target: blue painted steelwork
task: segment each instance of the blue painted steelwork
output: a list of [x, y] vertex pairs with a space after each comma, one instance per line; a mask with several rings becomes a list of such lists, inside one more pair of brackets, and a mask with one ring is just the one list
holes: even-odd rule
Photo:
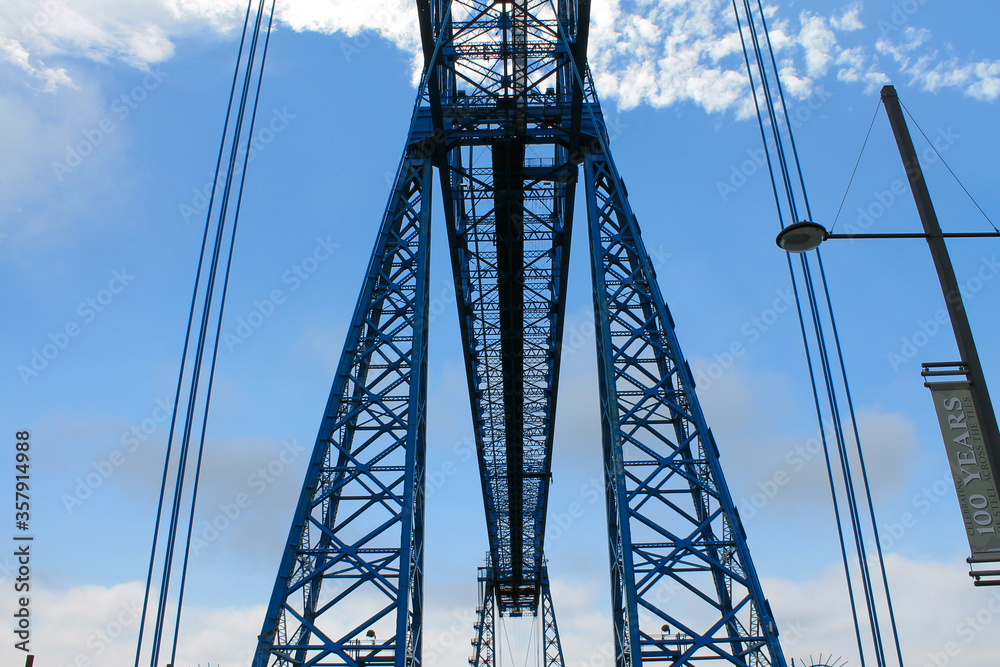
[[425, 374], [428, 190], [432, 162], [439, 171], [464, 349], [489, 540], [489, 567], [480, 575], [481, 599], [473, 667], [496, 667], [495, 620], [503, 616], [542, 615], [546, 667], [563, 667], [543, 550], [574, 200], [580, 163], [585, 165], [597, 328], [617, 667], [640, 667], [644, 661], [686, 665], [698, 662], [785, 667], [774, 628], [687, 369], [620, 178], [611, 162], [604, 122], [585, 60], [590, 4], [584, 0], [417, 0], [426, 69], [403, 159], [292, 527], [254, 665], [419, 665], [420, 656]]
[[541, 667], [565, 667], [565, 663], [554, 610], [548, 576], [547, 566], [543, 565], [543, 573], [540, 612], [542, 624], [542, 640], [543, 658]]
[[302, 665], [391, 665], [413, 667], [419, 665], [422, 618], [422, 571], [424, 520], [424, 485], [430, 188], [431, 164], [427, 158], [403, 160], [386, 210], [306, 476], [253, 663], [255, 667]]
[[[479, 568], [479, 603], [476, 610], [477, 618], [474, 627], [476, 636], [472, 643], [475, 651], [469, 661], [470, 667], [496, 667], [498, 660], [496, 624], [500, 615], [497, 608], [496, 585], [493, 567], [487, 566]], [[550, 589], [547, 567], [544, 563], [541, 568], [541, 582], [538, 608], [531, 611], [532, 615], [540, 617], [542, 654], [540, 667], [565, 667], [564, 659]]]
[[[580, 123], [572, 124], [573, 107], [596, 102], [591, 85], [581, 90], [574, 75], [575, 56], [564, 38], [577, 32], [575, 3], [555, 5], [547, 0], [496, 2], [458, 0], [429, 7], [423, 14], [437, 19], [423, 22], [425, 53], [430, 52], [433, 72], [417, 128], [418, 135], [433, 150], [440, 172], [467, 369], [499, 612], [516, 616], [537, 612], [541, 585], [541, 561], [550, 470], [569, 248], [577, 167], [570, 152], [580, 133]], [[437, 50], [425, 47], [433, 42], [443, 45]]]
[[479, 599], [476, 611], [476, 621], [474, 625], [476, 636], [472, 643], [474, 650], [473, 656], [469, 660], [470, 667], [497, 667], [496, 644], [496, 604], [495, 583], [492, 566], [480, 567], [478, 580], [479, 588]]
[[649, 661], [665, 661], [678, 666], [704, 662], [752, 666], [785, 664], [772, 615], [750, 558], [745, 536], [719, 465], [719, 453], [697, 399], [691, 374], [679, 347], [672, 320], [662, 296], [621, 179], [606, 148], [586, 156], [585, 164], [598, 356], [617, 666], [637, 666]]

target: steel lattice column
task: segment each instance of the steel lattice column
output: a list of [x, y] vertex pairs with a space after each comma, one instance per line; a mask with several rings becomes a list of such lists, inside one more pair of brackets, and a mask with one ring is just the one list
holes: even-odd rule
[[540, 613], [542, 625], [543, 659], [542, 667], [565, 667], [565, 663], [552, 599], [548, 575], [547, 566], [543, 564], [542, 571], [542, 585], [540, 607]]
[[476, 632], [476, 637], [473, 643], [474, 653], [469, 662], [472, 667], [496, 667], [496, 635], [495, 631], [496, 613], [496, 593], [492, 567], [487, 566], [479, 569], [479, 604], [476, 611], [477, 617], [474, 628]]
[[[499, 613], [497, 606], [497, 584], [492, 567], [488, 566], [479, 569], [479, 601], [475, 626], [476, 636], [473, 641], [474, 653], [469, 662], [472, 667], [496, 667], [497, 645], [496, 625]], [[530, 611], [532, 615], [541, 619], [542, 667], [564, 667], [565, 665], [551, 593], [546, 564], [541, 565], [541, 582], [538, 607]]]
[[691, 374], [681, 354], [671, 318], [661, 294], [621, 180], [602, 141], [600, 150], [586, 155], [585, 164], [597, 341], [617, 667], [637, 667], [647, 661], [665, 661], [678, 666], [704, 661], [740, 665], [785, 665], [773, 621], [751, 561], [746, 542], [718, 461], [718, 451], [694, 393]]
[[306, 476], [255, 656], [254, 667], [297, 665], [391, 665], [409, 667], [419, 665], [422, 618], [422, 585], [429, 238], [431, 160], [404, 158], [391, 193]]

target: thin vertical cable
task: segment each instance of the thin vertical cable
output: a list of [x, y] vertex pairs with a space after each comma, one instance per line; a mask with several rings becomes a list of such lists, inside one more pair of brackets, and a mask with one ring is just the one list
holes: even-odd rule
[[[254, 78], [266, 0], [250, 0], [247, 7], [230, 94], [202, 242], [168, 440], [136, 654], [136, 667], [140, 664], [147, 617], [151, 612], [152, 580], [156, 565], [163, 511], [167, 502], [167, 478], [173, 475], [173, 486], [162, 556], [162, 569], [150, 650], [150, 666], [156, 667], [164, 643], [171, 582], [183, 506], [188, 503], [188, 519], [183, 541], [184, 545], [171, 644], [171, 665], [175, 662], [195, 512], [222, 322], [233, 259], [235, 240], [260, 92], [267, 47], [273, 22], [274, 4], [273, 0], [253, 95], [253, 105], [248, 128], [244, 128], [248, 103]], [[199, 426], [198, 446], [191, 489], [186, 489], [191, 440]], [[181, 401], [187, 387], [182, 431], [177, 442]], [[202, 378], [209, 346], [212, 354], [207, 379]], [[222, 164], [228, 142], [229, 150], [226, 174], [222, 180]], [[201, 305], [197, 334], [194, 316], [200, 299]], [[243, 77], [238, 106], [236, 92], [241, 70]], [[195, 356], [190, 363], [190, 377], [186, 379], [192, 342]], [[210, 252], [207, 240], [214, 224], [214, 239]], [[232, 229], [226, 229], [232, 203]], [[234, 183], [239, 177], [239, 187], [233, 203]], [[256, 1], [256, 19], [251, 23], [250, 17]], [[220, 267], [224, 277], [218, 290]], [[170, 473], [176, 449], [175, 469]], [[204, 386], [204, 399], [198, 398]], [[238, 160], [242, 150], [242, 165]], [[223, 186], [219, 193], [220, 178]]]
[[189, 348], [205, 255], [212, 217], [211, 213], [219, 177], [240, 68], [252, 4], [252, 0], [247, 7], [227, 109], [217, 160], [199, 258], [181, 359], [178, 381], [168, 434], [163, 473], [161, 482], [153, 536], [138, 635], [135, 663], [135, 667], [139, 665], [147, 615], [163, 508], [166, 497], [166, 489], [180, 397], [184, 381], [184, 373]]
[[[185, 541], [185, 547], [178, 596], [176, 618], [174, 626], [170, 664], [176, 664], [176, 654], [189, 560], [193, 525], [197, 499], [210, 405], [218, 355], [219, 344], [221, 340], [221, 329], [230, 277], [240, 210], [245, 186], [250, 150], [245, 150], [231, 233], [217, 320], [203, 415], [191, 502]], [[261, 59], [247, 138], [248, 148], [253, 140], [253, 131], [258, 109], [263, 74], [273, 22], [275, 0], [272, 0]], [[254, 62], [253, 52], [256, 47], [255, 43], [251, 50], [250, 62]]]
[[[840, 499], [834, 475], [829, 441], [820, 403], [817, 373], [821, 373], [831, 420], [830, 426], [837, 453], [854, 549], [858, 557], [859, 581], [865, 597], [865, 606], [877, 667], [887, 665], [872, 568], [867, 557], [865, 520], [870, 520], [875, 541], [880, 574], [900, 666], [902, 658], [883, 556], [877, 528], [858, 427], [825, 272], [818, 252], [819, 274], [814, 276], [807, 254], [801, 257], [799, 278], [789, 256], [787, 263], [794, 290], [803, 344], [824, 451], [842, 557], [861, 663], [865, 664], [866, 657], [856, 600]], [[792, 222], [799, 220], [797, 197], [801, 198], [807, 218], [811, 220], [812, 215], [800, 160], [794, 138], [787, 104], [761, 0], [755, 0], [760, 24], [758, 28], [750, 0], [743, 0], [747, 34], [745, 38], [737, 2], [732, 1], [756, 111], [759, 129], [768, 157], [768, 168], [780, 224], [784, 229], [785, 220], [777, 183], [780, 177]], [[868, 509], [864, 520], [846, 440], [846, 430], [839, 399], [841, 392], [845, 395], [861, 468], [861, 478]], [[804, 291], [812, 324], [812, 344], [806, 328], [802, 305]], [[831, 331], [839, 372], [835, 371], [826, 327]], [[752, 48], [761, 89], [759, 97], [750, 58]], [[773, 144], [769, 146], [763, 120], [766, 113]], [[826, 299], [825, 307], [821, 307], [818, 294]], [[768, 65], [773, 71], [773, 83], [768, 74]], [[829, 320], [824, 324], [824, 310]], [[799, 290], [799, 279], [803, 284], [803, 290]], [[837, 375], [843, 385], [838, 388]]]

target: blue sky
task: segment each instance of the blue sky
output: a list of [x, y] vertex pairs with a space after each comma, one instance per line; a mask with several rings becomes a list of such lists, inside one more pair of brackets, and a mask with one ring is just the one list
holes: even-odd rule
[[[204, 191], [214, 163], [236, 47], [233, 25], [239, 2], [54, 0], [5, 3], [0, 12], [0, 266], [5, 286], [0, 421], [8, 435], [27, 427], [33, 434], [34, 650], [50, 664], [129, 665], [137, 623], [132, 609], [145, 573], [166, 429], [161, 405], [172, 397], [199, 244]], [[179, 664], [247, 664], [270, 591], [280, 550], [412, 109], [415, 10], [404, 0], [366, 3], [287, 1], [272, 42], [226, 318], [208, 452]], [[755, 121], [747, 119], [745, 75], [727, 2], [596, 2], [590, 57], [612, 133], [611, 147], [626, 182], [708, 416], [789, 656], [842, 655], [857, 665], [824, 469], [810, 444], [816, 430], [796, 317], [787, 308], [790, 285], [784, 258], [772, 243], [777, 226]], [[943, 305], [925, 243], [917, 241], [831, 242], [824, 254], [867, 454], [908, 664], [987, 664], [1000, 648], [995, 594], [973, 587], [966, 574], [967, 546], [920, 362], [954, 359], [954, 339], [936, 319]], [[797, 121], [796, 136], [814, 213], [828, 227], [837, 212], [883, 83], [895, 84], [902, 100], [988, 215], [1000, 219], [994, 157], [999, 149], [1000, 54], [990, 31], [1000, 17], [993, 3], [800, 1], [775, 3], [771, 24]], [[577, 243], [573, 254], [547, 547], [563, 641], [571, 666], [609, 664], [602, 652], [610, 637], [603, 507], [594, 490], [600, 476], [593, 328], [586, 246]], [[428, 664], [466, 660], [475, 601], [475, 570], [487, 550], [483, 520], [444, 231], [436, 224], [433, 237], [426, 649]], [[887, 122], [880, 110], [836, 231], [910, 232], [920, 229]], [[1000, 392], [998, 245], [991, 240], [956, 240], [949, 244], [989, 382]], [[989, 226], [937, 158], [924, 165], [942, 225], [947, 231], [987, 231]], [[241, 492], [253, 500], [221, 533], [204, 528]], [[15, 664], [10, 642], [2, 643], [3, 662]]]

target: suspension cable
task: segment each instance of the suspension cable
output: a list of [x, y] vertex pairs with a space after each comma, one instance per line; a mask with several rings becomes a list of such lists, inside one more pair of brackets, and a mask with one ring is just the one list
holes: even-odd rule
[[[170, 589], [182, 509], [188, 503], [188, 518], [183, 543], [183, 558], [173, 620], [170, 665], [175, 662], [184, 591], [187, 579], [193, 523], [205, 443], [209, 410], [221, 335], [221, 326], [232, 263], [235, 239], [260, 93], [264, 63], [273, 22], [275, 1], [271, 0], [269, 13], [266, 0], [249, 0], [246, 12], [207, 212], [177, 384], [165, 457], [136, 651], [135, 667], [140, 665], [147, 619], [151, 613], [153, 573], [160, 567], [160, 585], [155, 597], [156, 610], [150, 645], [150, 666], [156, 667], [164, 644]], [[200, 428], [191, 488], [185, 492], [192, 435]], [[159, 544], [164, 505], [171, 505], [164, 545]], [[221, 192], [217, 203], [223, 160], [228, 143], [229, 155]], [[183, 427], [178, 438], [178, 416], [186, 386]], [[206, 380], [202, 379], [206, 349], [211, 347], [211, 357]], [[223, 256], [225, 258], [221, 288], [216, 293]], [[243, 75], [238, 104], [234, 112], [241, 69]], [[173, 488], [169, 495], [167, 483], [173, 465]], [[253, 100], [249, 123], [245, 125], [248, 103]], [[261, 35], [264, 39], [258, 64], [258, 48]], [[238, 178], [238, 189], [234, 203], [233, 185]], [[194, 343], [194, 359], [189, 363], [192, 339]], [[201, 307], [200, 317], [196, 323], [195, 314], [199, 302]], [[215, 232], [211, 251], [207, 240]], [[253, 23], [251, 17], [255, 1], [257, 6]], [[231, 217], [231, 225], [227, 237], [227, 220]], [[264, 16], [268, 17], [266, 28], [262, 30]]]
[[836, 225], [859, 166], [880, 108], [882, 105], [881, 97], [877, 104], [859, 154], [843, 196], [830, 228], [831, 233]]
[[[206, 220], [196, 274], [195, 286], [193, 290], [177, 385], [168, 436], [153, 537], [138, 636], [135, 667], [139, 666], [148, 607], [149, 603], [163, 507], [166, 496], [166, 487], [173, 446], [180, 397], [183, 387], [186, 364], [198, 295], [210, 227], [211, 214]], [[249, 20], [251, 5], [248, 4], [231, 88], [222, 138], [220, 143], [208, 211], [212, 211], [216, 189], [213, 185], [218, 183], [232, 108]]]
[[[846, 522], [850, 525], [852, 548], [858, 559], [859, 583], [864, 595], [867, 621], [876, 666], [887, 667], [879, 603], [875, 594], [875, 576], [867, 558], [866, 533], [873, 533], [879, 567], [877, 575], [881, 577], [898, 665], [903, 664], [897, 628], [875, 516], [857, 421], [825, 272], [820, 255], [817, 250], [818, 274], [814, 274], [808, 255], [802, 254], [798, 273], [788, 254], [787, 263], [793, 286], [802, 337], [821, 437], [861, 665], [866, 665], [866, 651], [847, 547]], [[808, 220], [812, 218], [802, 167], [795, 144], [786, 101], [761, 1], [756, 0], [757, 17], [749, 0], [741, 1], [747, 25], [744, 32], [736, 0], [732, 0], [757, 115], [759, 129], [768, 157], [767, 163], [781, 229], [786, 226], [785, 210], [792, 223], [798, 220], [798, 198], [802, 203]], [[862, 508], [847, 445], [846, 422], [841, 416], [841, 392], [849, 412], [849, 423], [855, 439], [867, 512]], [[847, 516], [843, 517], [830, 444], [835, 445]], [[821, 377], [830, 424], [825, 423], [817, 375]], [[803, 311], [804, 294], [812, 326], [807, 328]], [[751, 50], [757, 73], [756, 82], [751, 64]], [[779, 196], [779, 180], [785, 195]], [[783, 144], [790, 145], [790, 155]]]
[[[184, 555], [178, 594], [178, 605], [173, 635], [170, 665], [175, 664], [184, 592], [188, 569], [196, 503], [205, 443], [208, 417], [221, 338], [222, 314], [224, 310], [231, 272], [235, 240], [246, 180], [247, 168], [251, 152], [247, 149], [244, 154], [239, 186], [235, 207], [219, 307], [220, 315], [217, 320], [208, 381], [206, 388], [205, 408], [203, 413], [191, 503], [186, 532]], [[250, 132], [247, 142], [252, 141], [252, 131], [257, 115], [263, 74], [273, 21], [275, 0], [272, 0], [257, 79], [250, 121]], [[255, 44], [251, 51], [250, 61], [254, 60]], [[250, 78], [248, 71], [247, 84]], [[242, 116], [239, 120], [242, 125]]]
[[983, 209], [971, 194], [949, 165], [933, 143], [917, 122], [906, 106], [900, 100], [900, 104], [910, 119], [938, 157], [965, 193], [986, 219], [994, 230], [1000, 233], [1000, 231]]

